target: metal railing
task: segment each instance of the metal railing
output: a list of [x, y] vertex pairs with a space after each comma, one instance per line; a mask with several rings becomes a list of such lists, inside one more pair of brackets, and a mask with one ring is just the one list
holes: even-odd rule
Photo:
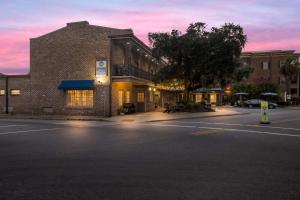
[[133, 76], [139, 78], [145, 79], [147, 80], [151, 80], [153, 79], [153, 75], [150, 73], [136, 67], [132, 65], [114, 65], [114, 69], [113, 76]]

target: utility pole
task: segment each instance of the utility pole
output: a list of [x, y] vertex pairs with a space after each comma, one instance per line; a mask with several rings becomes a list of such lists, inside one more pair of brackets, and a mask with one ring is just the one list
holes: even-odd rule
[[299, 99], [299, 93], [300, 93], [299, 89], [300, 85], [300, 76], [298, 73], [297, 80], [297, 96]]
[[5, 95], [6, 99], [6, 108], [5, 111], [6, 109], [6, 114], [10, 113], [9, 112], [8, 107], [9, 109], [9, 96], [8, 98], [9, 94], [8, 80], [8, 76], [5, 77], [6, 82], [6, 86], [5, 93], [6, 97]]

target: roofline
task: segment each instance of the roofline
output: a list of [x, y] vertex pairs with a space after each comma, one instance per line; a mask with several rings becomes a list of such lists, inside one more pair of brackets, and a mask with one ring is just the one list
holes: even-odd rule
[[121, 35], [113, 35], [108, 37], [112, 39], [112, 40], [121, 39], [131, 39], [137, 43], [141, 45], [142, 48], [150, 54], [152, 54], [152, 52], [151, 48], [138, 38], [133, 34], [125, 34]]
[[272, 55], [281, 56], [287, 56], [285, 55], [291, 54], [296, 56], [300, 56], [300, 53], [296, 53], [295, 50], [276, 50], [272, 51], [273, 50], [269, 51], [254, 51], [246, 52], [242, 52], [241, 57], [245, 57], [260, 56], [274, 56]]
[[1, 73], [0, 78], [7, 78], [5, 77], [12, 78], [30, 78], [30, 74], [15, 75], [12, 75], [2, 74]]

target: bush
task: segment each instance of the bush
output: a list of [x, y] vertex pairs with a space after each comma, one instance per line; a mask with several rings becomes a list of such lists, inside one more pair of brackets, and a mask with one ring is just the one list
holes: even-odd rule
[[211, 108], [211, 107], [207, 105], [203, 102], [199, 103], [189, 103], [185, 105], [185, 107], [184, 111], [187, 112], [214, 112], [215, 110]]

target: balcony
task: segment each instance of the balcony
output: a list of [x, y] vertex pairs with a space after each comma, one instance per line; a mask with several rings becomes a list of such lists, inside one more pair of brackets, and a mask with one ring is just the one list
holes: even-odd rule
[[140, 69], [132, 65], [114, 65], [114, 69], [113, 76], [132, 76], [143, 79], [148, 80], [152, 80], [153, 78], [153, 74], [150, 73]]

